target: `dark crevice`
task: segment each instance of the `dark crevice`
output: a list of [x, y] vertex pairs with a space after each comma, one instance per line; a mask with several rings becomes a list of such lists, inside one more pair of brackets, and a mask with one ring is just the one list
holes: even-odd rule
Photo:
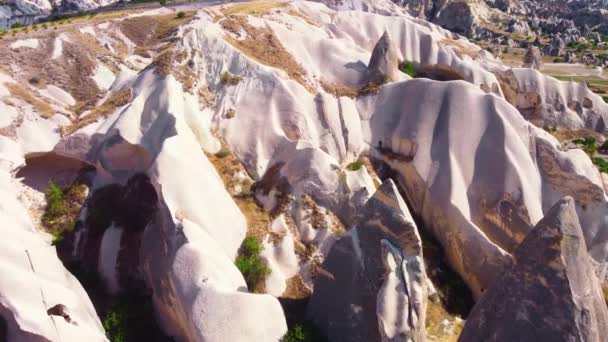
[[[434, 237], [417, 212], [411, 209], [414, 208], [398, 181], [394, 181], [401, 195], [408, 207], [417, 226], [423, 245], [423, 256], [427, 275], [435, 286], [442, 304], [442, 305], [449, 314], [458, 316], [464, 319], [469, 315], [475, 303], [472, 293], [460, 275], [451, 268], [441, 245], [439, 241]], [[391, 168], [382, 161], [374, 158], [370, 158], [374, 170], [383, 182], [389, 179], [397, 180], [400, 176]]]

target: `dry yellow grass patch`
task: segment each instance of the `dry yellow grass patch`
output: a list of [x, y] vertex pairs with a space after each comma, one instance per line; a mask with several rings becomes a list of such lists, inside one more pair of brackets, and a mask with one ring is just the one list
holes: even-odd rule
[[305, 285], [301, 276], [297, 275], [287, 280], [286, 289], [280, 298], [297, 299], [301, 299], [308, 298], [313, 292]]
[[247, 18], [243, 16], [231, 16], [222, 20], [220, 23], [224, 29], [240, 37], [241, 31], [245, 31], [248, 36], [243, 39], [236, 39], [226, 34], [224, 39], [243, 53], [253, 59], [263, 64], [271, 66], [285, 71], [289, 77], [302, 85], [313, 94], [315, 90], [307, 83], [305, 70], [284, 47], [274, 34], [268, 27], [262, 28], [256, 28], [247, 23]]
[[[262, 241], [269, 232], [271, 219], [269, 215], [256, 201], [250, 190], [251, 184], [244, 184], [235, 176], [241, 172], [245, 172], [245, 169], [234, 153], [223, 147], [221, 151], [215, 154], [207, 154], [210, 161], [212, 163], [222, 179], [226, 188], [247, 220], [248, 232], [248, 236], [253, 236]], [[240, 185], [243, 189], [240, 194], [234, 194], [232, 190], [236, 185]]]
[[101, 105], [96, 107], [87, 116], [78, 119], [70, 125], [62, 127], [62, 135], [66, 136], [74, 132], [79, 129], [95, 122], [110, 115], [119, 107], [126, 105], [132, 99], [131, 89], [125, 89], [111, 94]]
[[250, 2], [234, 4], [229, 6], [222, 12], [227, 16], [238, 14], [242, 14], [258, 16], [262, 16], [270, 13], [273, 9], [282, 7], [286, 6], [288, 2], [262, 1], [253, 1], [255, 2]]
[[195, 11], [187, 11], [184, 17], [178, 17], [174, 14], [170, 14], [154, 16], [143, 16], [126, 19], [120, 23], [120, 30], [134, 43], [140, 47], [148, 47], [152, 48], [171, 37], [177, 30], [181, 26], [191, 21], [194, 15]]
[[52, 107], [48, 103], [37, 98], [32, 92], [18, 84], [14, 83], [6, 83], [5, 85], [13, 97], [17, 98], [33, 106], [40, 116], [44, 118], [48, 118], [52, 117], [55, 113]]
[[340, 84], [338, 84], [321, 80], [320, 83], [321, 87], [328, 93], [333, 95], [336, 97], [346, 97], [355, 98], [359, 96], [359, 89]]
[[288, 10], [287, 12], [289, 15], [297, 17], [303, 20], [307, 23], [313, 26], [320, 27], [320, 25], [315, 21], [310, 18], [299, 11], [295, 10]]
[[477, 59], [481, 56], [479, 56], [479, 52], [480, 51], [469, 48], [466, 47], [456, 40], [446, 38], [441, 40], [440, 39], [439, 43], [445, 45], [453, 47], [456, 53], [459, 57], [463, 57], [465, 54], [473, 59]]
[[550, 132], [559, 142], [563, 142], [583, 137], [589, 136], [594, 138], [598, 141], [603, 141], [602, 135], [593, 130], [584, 128], [578, 129], [563, 129], [561, 128]]
[[[432, 300], [429, 300], [427, 308], [426, 318], [425, 327], [426, 325], [427, 340], [434, 342], [456, 342], [462, 331], [464, 325], [464, 321], [453, 316], [448, 313], [441, 304]], [[451, 334], [445, 332], [442, 323], [446, 320], [454, 325], [453, 330]]]

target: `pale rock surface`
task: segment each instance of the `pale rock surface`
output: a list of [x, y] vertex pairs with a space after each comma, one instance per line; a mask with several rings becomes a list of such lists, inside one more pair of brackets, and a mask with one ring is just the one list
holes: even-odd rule
[[[29, 214], [18, 199], [18, 188], [11, 173], [23, 164], [23, 155], [18, 153], [18, 144], [3, 137], [0, 143], [3, 152], [0, 156], [0, 187], [3, 195], [0, 201], [0, 219], [3, 223], [0, 228], [3, 236], [8, 237], [0, 242], [0, 271], [4, 276], [0, 278], [0, 321], [5, 329], [0, 339], [10, 341], [81, 341], [106, 341], [104, 329], [87, 294], [76, 279], [65, 268], [57, 256], [55, 248], [49, 245], [34, 228]], [[62, 313], [68, 315], [69, 319], [53, 314], [47, 314], [47, 310], [57, 305], [63, 305]]]
[[566, 197], [556, 204], [528, 235], [514, 253], [514, 261], [512, 265], [507, 266], [502, 274], [476, 305], [467, 320], [459, 341], [589, 341], [603, 341], [608, 334], [608, 312], [599, 283], [587, 253], [581, 227], [578, 221], [573, 198]]
[[425, 341], [425, 320], [427, 300], [427, 280], [422, 257], [422, 243], [416, 226], [406, 205], [392, 180], [387, 180], [366, 204], [354, 227], [340, 240], [333, 246], [321, 267], [325, 271], [316, 277], [314, 292], [308, 306], [308, 315], [325, 336], [334, 341]]
[[398, 68], [399, 63], [397, 50], [387, 30], [385, 31], [374, 47], [368, 66], [368, 81], [377, 84], [382, 84], [399, 80], [400, 77]]

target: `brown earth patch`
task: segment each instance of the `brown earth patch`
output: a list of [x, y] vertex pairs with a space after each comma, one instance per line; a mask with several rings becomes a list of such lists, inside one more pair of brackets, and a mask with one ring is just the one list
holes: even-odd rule
[[[233, 199], [247, 220], [248, 231], [248, 235], [256, 237], [259, 241], [263, 241], [265, 236], [269, 233], [271, 218], [261, 205], [258, 204], [251, 191], [251, 183], [247, 183], [237, 178], [237, 175], [242, 172], [246, 173], [245, 169], [234, 153], [233, 153], [224, 146], [221, 151], [215, 154], [207, 154], [207, 156], [222, 179], [226, 189]], [[237, 194], [232, 190], [239, 185], [243, 188], [241, 192]]]
[[287, 2], [261, 1], [255, 1], [251, 2], [247, 2], [243, 3], [233, 4], [229, 6], [223, 10], [224, 15], [227, 16], [239, 14], [251, 15], [256, 16], [262, 16], [271, 13], [273, 9], [284, 7], [289, 3]]
[[[309, 92], [314, 93], [314, 89], [309, 85], [306, 79], [306, 73], [304, 69], [284, 47], [269, 27], [257, 28], [250, 25], [245, 16], [240, 16], [232, 15], [220, 21], [221, 26], [227, 31], [242, 39], [236, 39], [229, 35], [224, 36], [225, 40], [246, 55], [260, 63], [280, 69], [286, 72], [289, 77], [304, 86]], [[242, 32], [246, 33], [246, 37], [241, 37]]]
[[313, 292], [305, 285], [301, 275], [297, 275], [288, 279], [286, 289], [281, 296], [281, 298], [295, 299], [299, 299], [308, 298]]
[[288, 10], [287, 13], [288, 14], [292, 16], [297, 17], [303, 20], [307, 23], [313, 26], [320, 27], [320, 25], [316, 22], [310, 18], [299, 11], [297, 10]]
[[55, 113], [52, 107], [46, 102], [41, 100], [34, 95], [31, 91], [20, 85], [16, 83], [6, 83], [5, 85], [13, 97], [17, 98], [31, 105], [37, 111], [40, 116], [44, 118], [48, 118], [52, 117]]
[[464, 45], [457, 41], [452, 39], [445, 38], [441, 40], [440, 39], [439, 43], [445, 45], [453, 47], [457, 55], [462, 58], [465, 55], [470, 57], [474, 60], [480, 58], [479, 51], [469, 48], [465, 47]]
[[131, 89], [125, 89], [111, 94], [101, 105], [96, 107], [86, 116], [82, 118], [79, 118], [70, 125], [62, 127], [62, 135], [65, 136], [69, 135], [79, 129], [95, 122], [102, 118], [105, 118], [112, 114], [117, 108], [128, 104], [132, 97]]

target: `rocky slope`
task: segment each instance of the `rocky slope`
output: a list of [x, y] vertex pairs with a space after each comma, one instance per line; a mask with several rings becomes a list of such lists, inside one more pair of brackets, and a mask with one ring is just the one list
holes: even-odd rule
[[86, 11], [109, 5], [119, 0], [5, 0], [0, 3], [0, 29], [4, 29], [10, 27], [16, 23], [23, 25], [28, 25], [33, 23], [39, 19], [45, 18], [51, 14], [58, 14], [72, 12]]
[[[425, 306], [441, 305], [426, 298], [437, 270], [424, 269], [421, 230], [437, 241], [448, 262], [479, 301], [518, 256], [518, 246], [564, 196], [572, 196], [570, 206], [580, 221], [584, 242], [578, 245], [602, 283], [608, 256], [608, 200], [604, 178], [581, 149], [564, 150], [557, 139], [539, 127], [550, 124], [566, 129], [592, 129], [605, 134], [608, 105], [583, 85], [559, 81], [528, 68], [512, 69], [467, 40], [423, 20], [412, 18], [392, 3], [380, 1], [327, 3], [297, 1], [224, 4], [185, 13], [167, 9], [84, 18], [40, 31], [17, 31], [0, 39], [0, 50], [6, 62], [0, 66], [0, 159], [14, 198], [0, 212], [14, 223], [9, 229], [34, 237], [45, 247], [44, 259], [53, 262], [52, 275], [67, 275], [41, 284], [44, 293], [63, 288], [56, 300], [76, 322], [56, 332], [42, 318], [55, 302], [36, 302], [39, 308], [1, 303], [9, 341], [30, 333], [51, 340], [102, 334], [92, 303], [104, 319], [111, 310], [106, 303], [135, 288], [150, 296], [156, 320], [165, 335], [181, 341], [278, 341], [298, 317], [289, 304], [310, 301], [309, 315], [324, 335], [343, 336], [353, 330], [319, 314], [317, 298], [335, 298], [335, 313], [349, 311], [364, 318], [359, 332], [363, 340], [424, 340]], [[84, 186], [82, 200], [70, 202], [57, 221], [49, 220], [49, 180], [62, 186], [66, 197], [72, 186]], [[259, 256], [268, 269], [255, 283], [244, 269], [250, 239], [260, 241]], [[91, 300], [67, 273], [49, 243], [50, 233], [63, 263], [74, 273], [74, 264], [99, 278], [95, 282], [79, 277]], [[363, 279], [370, 284], [353, 284], [352, 292], [335, 293], [335, 280]], [[0, 265], [21, 262], [11, 251], [0, 254]], [[18, 277], [0, 283], [0, 294], [18, 286]], [[363, 300], [362, 309], [346, 307], [347, 303]], [[21, 251], [34, 241], [19, 242]], [[407, 308], [407, 320], [399, 315]], [[340, 269], [342, 261], [352, 268]]]

